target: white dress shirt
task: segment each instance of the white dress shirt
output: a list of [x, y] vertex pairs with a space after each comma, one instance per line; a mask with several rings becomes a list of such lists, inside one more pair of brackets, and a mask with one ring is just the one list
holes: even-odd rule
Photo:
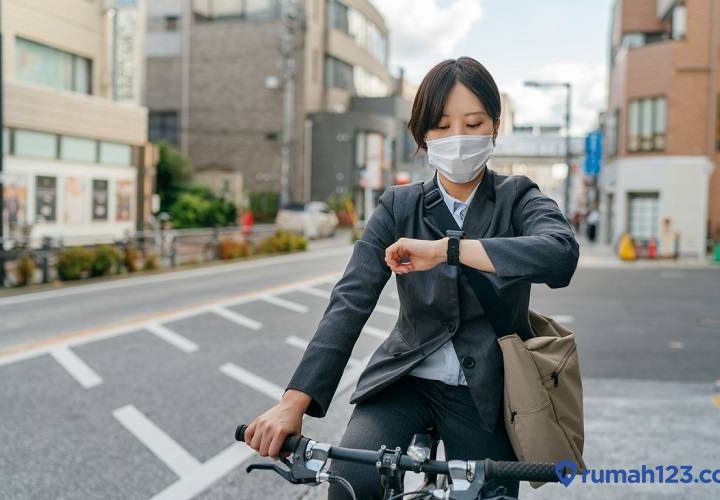
[[[429, 379], [438, 380], [450, 385], [468, 385], [457, 356], [451, 341], [448, 341], [439, 349], [426, 358], [422, 363], [409, 372], [410, 375]], [[473, 198], [479, 184], [478, 184], [465, 201], [458, 200], [450, 195], [443, 186], [438, 173], [438, 187], [448, 208], [459, 226], [462, 228], [468, 205]]]

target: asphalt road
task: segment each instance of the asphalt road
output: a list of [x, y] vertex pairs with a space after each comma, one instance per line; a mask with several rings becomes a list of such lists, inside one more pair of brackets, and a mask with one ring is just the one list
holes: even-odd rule
[[[325, 487], [291, 486], [267, 472], [245, 473], [244, 466], [258, 458], [245, 446], [232, 442], [235, 424], [247, 422], [273, 404], [292, 373], [327, 306], [329, 294], [349, 258], [351, 246], [320, 245], [306, 253], [148, 277], [134, 278], [0, 299], [0, 498], [122, 498], [285, 499], [322, 496]], [[585, 460], [590, 468], [638, 468], [690, 464], [696, 468], [720, 468], [720, 391], [720, 307], [720, 268], [596, 266], [591, 263], [578, 269], [570, 287], [555, 290], [535, 285], [531, 308], [558, 318], [576, 332], [583, 375], [586, 429]], [[323, 419], [306, 418], [304, 434], [333, 443], [339, 440], [351, 408], [347, 398], [366, 359], [394, 323], [398, 303], [392, 278], [359, 340], [329, 415]], [[720, 498], [720, 484], [659, 484], [621, 485], [581, 484], [578, 479], [567, 488], [550, 483], [535, 491], [523, 484], [520, 498]]]

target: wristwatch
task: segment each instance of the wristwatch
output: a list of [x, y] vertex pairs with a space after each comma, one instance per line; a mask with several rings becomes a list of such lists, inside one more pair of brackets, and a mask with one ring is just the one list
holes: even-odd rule
[[465, 237], [465, 231], [447, 230], [446, 235], [449, 239], [447, 249], [447, 265], [459, 266], [460, 239]]

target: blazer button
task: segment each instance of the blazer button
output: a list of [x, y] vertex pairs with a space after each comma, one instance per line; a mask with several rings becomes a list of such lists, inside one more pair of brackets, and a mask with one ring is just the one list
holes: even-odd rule
[[474, 367], [475, 365], [475, 359], [470, 356], [464, 356], [462, 360], [462, 364], [464, 368], [470, 369]]
[[447, 328], [450, 332], [454, 332], [456, 329], [456, 324], [453, 320], [449, 320], [446, 322], [446, 326]]

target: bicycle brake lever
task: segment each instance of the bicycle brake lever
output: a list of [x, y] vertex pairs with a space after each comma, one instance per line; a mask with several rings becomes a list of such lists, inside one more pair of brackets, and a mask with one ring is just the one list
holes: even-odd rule
[[308, 471], [307, 475], [300, 477], [295, 477], [292, 470], [287, 470], [273, 464], [266, 464], [251, 464], [247, 466], [246, 471], [248, 473], [255, 469], [268, 470], [272, 470], [289, 482], [293, 484], [306, 484], [315, 483], [319, 484], [316, 479], [315, 473]]

